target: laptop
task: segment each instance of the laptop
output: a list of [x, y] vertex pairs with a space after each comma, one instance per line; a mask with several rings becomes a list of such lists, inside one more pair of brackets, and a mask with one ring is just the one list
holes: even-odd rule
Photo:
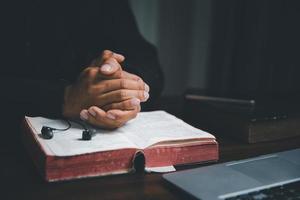
[[300, 148], [292, 150], [260, 156], [254, 158], [219, 164], [176, 172], [162, 175], [164, 179], [193, 196], [199, 199], [206, 200], [226, 200], [257, 199], [261, 200], [266, 199], [300, 199]]

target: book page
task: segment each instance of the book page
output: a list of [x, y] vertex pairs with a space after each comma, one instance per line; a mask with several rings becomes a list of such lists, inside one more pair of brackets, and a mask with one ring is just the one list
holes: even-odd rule
[[150, 112], [143, 112], [139, 113], [137, 118], [129, 122], [124, 126], [119, 129], [125, 136], [137, 146], [142, 149], [143, 149], [156, 143], [166, 141], [184, 140], [193, 139], [216, 139], [213, 135], [191, 126], [180, 119], [179, 119], [174, 116], [163, 111], [154, 111]]
[[48, 154], [59, 156], [69, 156], [104, 151], [129, 148], [143, 149], [159, 142], [168, 141], [173, 141], [193, 139], [214, 139], [213, 135], [191, 126], [174, 116], [163, 111], [154, 111], [152, 112], [142, 112], [134, 119], [130, 121], [122, 127], [112, 131], [100, 129], [91, 128], [95, 133], [94, 137], [88, 141], [81, 140], [83, 128], [76, 123], [72, 123], [72, 127], [66, 131], [54, 131], [54, 137], [49, 140], [41, 138], [41, 132], [42, 126], [47, 126], [55, 128], [65, 128], [69, 125], [63, 120], [56, 120], [39, 117], [25, 117], [31, 127], [39, 143], [41, 144]]
[[119, 149], [130, 148], [137, 148], [137, 146], [132, 142], [121, 132], [117, 130], [111, 131], [99, 129], [92, 129], [96, 133], [91, 140], [87, 141], [81, 140], [83, 128], [79, 125], [71, 122], [72, 126], [69, 130], [65, 131], [54, 131], [54, 138], [46, 140], [41, 137], [41, 132], [42, 126], [47, 126], [55, 128], [65, 128], [69, 125], [65, 121], [61, 120], [54, 120], [41, 117], [26, 117], [27, 122], [30, 124], [34, 131], [36, 137], [39, 142], [45, 149], [50, 155], [61, 156], [69, 156], [82, 154], [102, 151], [106, 151]]

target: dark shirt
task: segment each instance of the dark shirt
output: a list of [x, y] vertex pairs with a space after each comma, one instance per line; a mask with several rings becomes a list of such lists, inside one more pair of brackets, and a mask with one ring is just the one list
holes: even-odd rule
[[1, 2], [1, 38], [1, 76], [0, 81], [1, 103], [6, 115], [24, 115], [61, 116], [64, 90], [66, 84], [74, 82], [82, 70], [96, 57], [100, 55], [103, 50], [108, 49], [124, 55], [127, 59], [122, 65], [124, 70], [141, 76], [145, 82], [150, 85], [150, 103], [158, 96], [162, 89], [163, 79], [155, 48], [144, 39], [139, 32], [133, 15], [126, 0], [105, 1], [97, 0], [73, 1], [63, 1], [53, 0], [45, 1], [29, 0], [27, 1], [11, 1]]

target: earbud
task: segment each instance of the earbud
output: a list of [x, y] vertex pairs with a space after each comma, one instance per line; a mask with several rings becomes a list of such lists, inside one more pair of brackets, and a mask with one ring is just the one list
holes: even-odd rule
[[83, 130], [82, 135], [82, 140], [91, 140], [93, 135], [92, 131], [91, 131], [87, 129], [85, 130]]
[[49, 139], [53, 138], [53, 128], [45, 126], [43, 126], [41, 130], [42, 136], [44, 139]]
[[[71, 128], [71, 124], [68, 120], [64, 120], [67, 122], [68, 126], [68, 127], [62, 129], [60, 128], [54, 128], [46, 126], [43, 126], [41, 130], [42, 138], [45, 139], [52, 139], [54, 135], [54, 132], [52, 131], [58, 131], [62, 132], [67, 130]], [[82, 136], [82, 140], [91, 140], [94, 134], [93, 131], [89, 130], [85, 125], [79, 122], [74, 122], [82, 126], [84, 130], [83, 129]]]

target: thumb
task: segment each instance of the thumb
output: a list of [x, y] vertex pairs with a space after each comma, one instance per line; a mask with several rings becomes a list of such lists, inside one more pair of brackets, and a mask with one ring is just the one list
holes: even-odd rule
[[122, 63], [125, 59], [126, 58], [122, 55], [117, 53], [113, 53], [113, 57], [120, 63]]
[[122, 69], [121, 65], [116, 61], [116, 59], [111, 58], [107, 60], [99, 67], [99, 72], [102, 76], [103, 75], [109, 76], [117, 72], [117, 71], [121, 71]]
[[104, 50], [101, 56], [100, 55], [101, 61], [102, 62], [103, 62], [108, 59], [111, 58], [113, 58], [117, 60], [117, 62], [121, 63], [122, 62], [125, 60], [125, 57], [122, 55], [109, 50]]
[[104, 50], [101, 56], [99, 56], [92, 61], [91, 65], [94, 66], [100, 67], [104, 62], [110, 58], [113, 58], [117, 60], [117, 62], [122, 63], [125, 59], [125, 57], [123, 55], [113, 52], [109, 50]]

